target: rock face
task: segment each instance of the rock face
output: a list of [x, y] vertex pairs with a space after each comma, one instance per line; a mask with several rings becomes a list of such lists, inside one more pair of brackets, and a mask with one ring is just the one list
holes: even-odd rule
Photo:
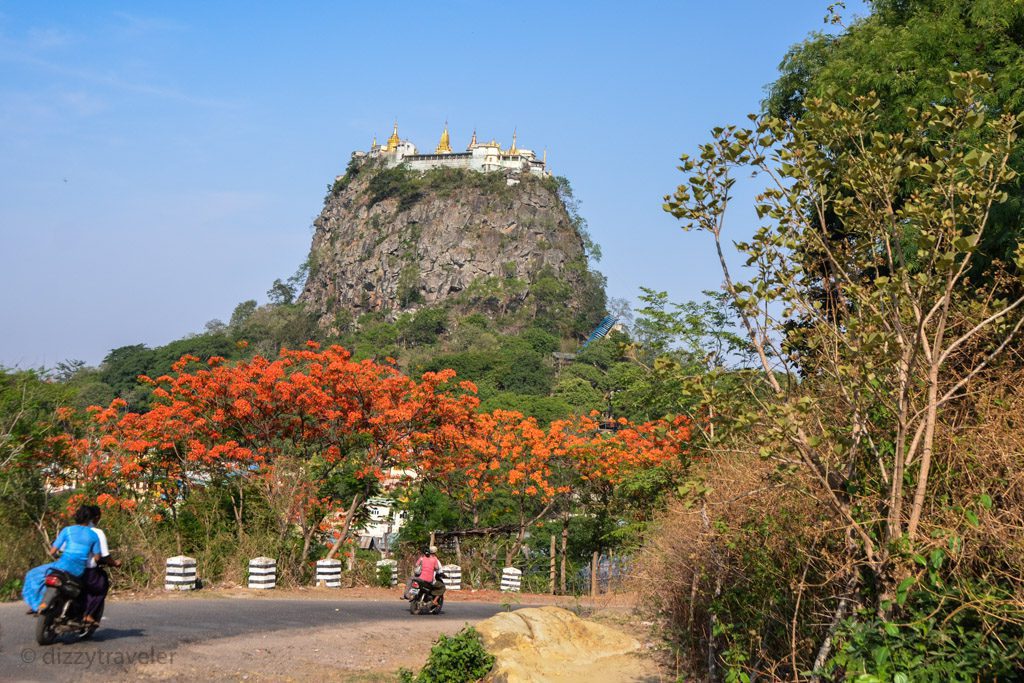
[[521, 609], [496, 615], [476, 625], [486, 649], [496, 657], [496, 663], [486, 680], [490, 683], [616, 683], [662, 681], [658, 668], [641, 655], [642, 645], [636, 638], [604, 625], [581, 619], [569, 611], [555, 607]]
[[334, 184], [316, 221], [309, 263], [309, 276], [300, 300], [319, 316], [322, 327], [332, 327], [339, 315], [355, 318], [366, 312], [382, 312], [390, 319], [402, 312], [440, 304], [456, 298], [471, 307], [501, 313], [544, 302], [544, 297], [560, 299], [568, 315], [580, 315], [593, 295], [594, 276], [588, 272], [583, 243], [558, 192], [555, 179], [446, 169], [417, 173], [403, 168], [387, 169], [365, 162], [351, 165], [347, 173]]

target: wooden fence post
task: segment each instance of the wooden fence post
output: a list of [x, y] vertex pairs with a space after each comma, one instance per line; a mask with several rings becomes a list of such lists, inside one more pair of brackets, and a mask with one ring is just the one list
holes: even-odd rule
[[560, 592], [563, 596], [567, 593], [566, 578], [566, 566], [568, 530], [567, 524], [563, 528], [562, 532], [561, 547], [560, 576]]
[[591, 597], [596, 597], [598, 594], [598, 569], [599, 555], [598, 551], [594, 551], [592, 556], [591, 573]]
[[556, 586], [555, 582], [556, 576], [556, 538], [555, 534], [551, 534], [550, 543], [550, 563], [549, 586], [549, 592], [554, 596]]
[[608, 581], [607, 590], [609, 593], [613, 593], [612, 582], [613, 577], [614, 561], [614, 551], [610, 549], [608, 552]]

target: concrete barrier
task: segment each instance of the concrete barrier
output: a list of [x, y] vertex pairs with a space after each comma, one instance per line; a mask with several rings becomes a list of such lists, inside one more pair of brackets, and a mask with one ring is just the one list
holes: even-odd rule
[[317, 561], [316, 578], [316, 586], [324, 585], [329, 588], [340, 588], [341, 584], [340, 578], [341, 574], [341, 561], [337, 559], [323, 559]]
[[268, 557], [257, 557], [251, 559], [249, 563], [248, 574], [248, 589], [272, 589], [276, 587], [276, 560]]
[[501, 591], [520, 592], [522, 571], [513, 567], [506, 567], [502, 569], [501, 586]]
[[196, 559], [185, 556], [176, 556], [167, 559], [166, 563], [165, 586], [165, 590], [194, 590], [196, 587]]
[[447, 590], [452, 590], [456, 591], [461, 590], [461, 566], [452, 564], [442, 566], [442, 570], [445, 575], [444, 582]]

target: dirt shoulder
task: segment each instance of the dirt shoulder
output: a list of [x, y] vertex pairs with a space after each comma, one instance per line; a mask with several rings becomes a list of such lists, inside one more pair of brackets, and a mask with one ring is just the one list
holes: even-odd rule
[[[396, 681], [399, 668], [417, 670], [423, 666], [433, 644], [441, 634], [453, 635], [466, 625], [463, 621], [410, 618], [370, 620], [338, 627], [320, 627], [247, 634], [199, 642], [184, 643], [175, 649], [173, 661], [136, 667], [131, 672], [132, 678], [167, 681], [211, 680], [216, 681], [298, 681], [307, 680], [373, 682]], [[639, 624], [632, 615], [633, 596], [624, 594], [581, 599], [547, 595], [503, 593], [491, 590], [464, 590], [450, 593], [451, 602], [472, 602], [506, 605], [510, 608], [521, 606], [556, 605], [635, 634]], [[187, 593], [148, 592], [117, 595], [118, 601], [211, 599], [265, 601], [271, 610], [275, 599], [348, 600], [395, 603], [403, 589], [363, 587], [343, 589], [299, 588], [256, 591], [238, 587], [220, 587]], [[652, 662], [657, 658], [651, 649]]]
[[304, 681], [308, 680], [378, 682], [398, 680], [397, 672], [402, 667], [415, 670], [423, 666], [433, 643], [441, 633], [452, 635], [463, 627], [463, 623], [411, 619], [398, 625], [393, 621], [367, 621], [354, 626], [278, 631], [268, 634], [251, 634], [183, 645], [175, 651], [173, 661], [137, 667], [130, 672], [133, 679], [171, 681]]

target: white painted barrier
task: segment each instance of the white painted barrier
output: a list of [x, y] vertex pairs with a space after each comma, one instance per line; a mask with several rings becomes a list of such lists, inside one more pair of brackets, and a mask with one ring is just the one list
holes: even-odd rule
[[390, 573], [391, 577], [390, 581], [390, 585], [393, 586], [397, 585], [398, 581], [398, 562], [393, 559], [385, 559], [379, 561], [376, 563], [377, 575], [380, 576], [382, 567], [390, 567]]
[[276, 560], [271, 557], [260, 557], [252, 558], [249, 563], [248, 574], [248, 589], [272, 589], [276, 587]]
[[196, 586], [196, 559], [185, 556], [176, 556], [167, 559], [166, 563], [165, 586], [165, 590], [194, 590]]
[[323, 559], [317, 561], [316, 580], [316, 586], [323, 585], [329, 588], [340, 588], [341, 584], [340, 578], [341, 574], [341, 561], [337, 559]]
[[501, 591], [520, 592], [522, 571], [513, 567], [506, 567], [502, 569], [501, 586]]
[[447, 590], [461, 590], [461, 567], [458, 565], [442, 565], [442, 570], [445, 575], [444, 582]]

